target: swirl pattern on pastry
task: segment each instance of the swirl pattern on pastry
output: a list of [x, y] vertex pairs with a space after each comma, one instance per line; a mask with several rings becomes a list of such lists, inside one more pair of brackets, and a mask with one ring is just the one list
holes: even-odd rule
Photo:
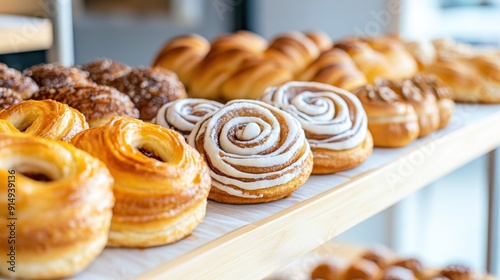
[[[0, 275], [14, 278], [33, 279], [59, 279], [69, 277], [81, 271], [100, 254], [106, 245], [114, 200], [112, 192], [113, 179], [105, 165], [95, 158], [67, 143], [50, 140], [19, 133], [0, 133], [0, 216], [5, 220], [9, 215], [7, 194], [11, 193], [8, 182], [15, 178], [15, 212], [18, 218], [16, 222], [16, 250], [18, 270], [14, 273], [7, 270], [7, 265], [0, 265]], [[9, 253], [11, 244], [0, 242], [0, 253], [4, 256]], [[0, 239], [7, 241], [10, 232], [1, 228]]]
[[88, 128], [88, 125], [83, 114], [65, 104], [50, 100], [44, 100], [40, 101], [34, 100], [27, 100], [14, 105], [0, 112], [0, 118], [8, 121], [21, 132], [39, 137], [57, 140], [62, 140], [68, 142], [78, 133]]
[[210, 174], [212, 178], [212, 188], [209, 198], [217, 201], [231, 203], [256, 203], [276, 200], [287, 196], [306, 181], [311, 171], [312, 163], [312, 157], [309, 146], [299, 122], [289, 114], [269, 105], [259, 101], [243, 100], [235, 100], [228, 103], [218, 111], [205, 116], [195, 127], [187, 141], [204, 156], [210, 168]]
[[209, 113], [219, 110], [224, 105], [215, 101], [204, 99], [188, 98], [186, 99], [180, 99], [166, 104], [159, 110], [157, 115], [152, 122], [164, 127], [177, 131], [186, 138], [187, 138], [193, 129], [196, 123]]
[[116, 117], [105, 125], [91, 128], [75, 136], [72, 142], [75, 146], [102, 160], [108, 167], [115, 180], [114, 193], [116, 199], [109, 237], [108, 246], [135, 247], [150, 247], [175, 242], [190, 234], [204, 218], [207, 198], [210, 187], [210, 179], [207, 166], [200, 154], [187, 144], [180, 134], [172, 130], [131, 118]]

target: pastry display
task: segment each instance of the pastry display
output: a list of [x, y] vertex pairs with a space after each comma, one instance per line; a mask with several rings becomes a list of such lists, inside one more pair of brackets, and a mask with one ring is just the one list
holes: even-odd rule
[[123, 116], [135, 118], [139, 118], [139, 112], [128, 96], [111, 87], [98, 85], [90, 85], [84, 85], [64, 86], [57, 88], [41, 88], [33, 97], [33, 99], [40, 100], [51, 99], [68, 105], [76, 109], [83, 114], [91, 127], [104, 124], [110, 120], [113, 116]]
[[277, 200], [288, 196], [295, 190], [305, 183], [311, 173], [313, 164], [311, 151], [299, 121], [287, 113], [263, 102], [251, 100], [235, 100], [228, 103], [218, 111], [206, 115], [194, 128], [188, 139], [189, 144], [197, 149], [204, 157], [209, 167], [212, 180], [212, 187], [209, 198], [219, 202], [239, 204], [267, 202]]
[[0, 111], [9, 107], [13, 105], [23, 101], [23, 99], [20, 95], [8, 88], [4, 88], [0, 87]]
[[324, 174], [333, 173], [353, 168], [363, 163], [372, 152], [373, 145], [372, 138], [368, 130], [368, 123], [367, 116], [359, 99], [350, 92], [325, 84], [310, 82], [290, 82], [281, 86], [268, 89], [261, 100], [285, 111], [298, 119], [304, 130], [314, 156], [314, 163], [313, 174]]
[[186, 97], [186, 92], [184, 86], [178, 79], [176, 74], [168, 70], [160, 68], [133, 68], [130, 73], [114, 80], [109, 85], [128, 95], [136, 106], [140, 113], [140, 119], [148, 121], [155, 117], [160, 107], [169, 102]]
[[88, 63], [81, 66], [80, 68], [85, 71], [89, 73], [89, 79], [98, 84], [103, 85], [109, 85], [112, 81], [125, 75], [129, 73], [132, 69], [132, 68], [122, 63], [108, 59], [101, 58]]
[[105, 125], [91, 128], [79, 134], [72, 139], [72, 144], [98, 158], [106, 164], [115, 180], [113, 191], [116, 199], [107, 246], [118, 247], [151, 247], [175, 242], [190, 234], [203, 219], [205, 214], [208, 193], [210, 189], [210, 177], [207, 166], [200, 154], [187, 144], [182, 136], [174, 131], [135, 119], [122, 117], [115, 117]]
[[259, 35], [255, 33], [243, 30], [241, 30], [230, 34], [223, 35], [214, 39], [211, 43], [209, 56], [230, 50], [234, 49], [248, 51], [253, 53], [257, 55], [263, 53], [268, 46], [268, 42], [264, 38]]
[[24, 99], [29, 99], [38, 88], [37, 84], [30, 78], [22, 75], [22, 73], [12, 68], [10, 68], [6, 65], [0, 62], [0, 88], [8, 88], [15, 92], [15, 93], [20, 95]]
[[[59, 141], [50, 140], [19, 133], [0, 133], [0, 192], [3, 198], [0, 202], [0, 214], [5, 221], [14, 214], [16, 219], [8, 221], [14, 225], [15, 235], [14, 239], [6, 223], [0, 231], [0, 239], [6, 242], [0, 242], [0, 252], [3, 257], [12, 253], [12, 248], [15, 247], [16, 269], [13, 273], [5, 263], [0, 266], [0, 275], [13, 278], [46, 279], [65, 278], [74, 275], [82, 270], [100, 254], [106, 245], [114, 200], [112, 192], [113, 180], [107, 168], [102, 162], [69, 144]], [[15, 211], [12, 207], [12, 200], [7, 200], [7, 193], [11, 193], [15, 189]], [[14, 243], [7, 241], [16, 239]]]
[[379, 147], [401, 147], [406, 145], [417, 139], [419, 134], [419, 128], [418, 117], [412, 105], [405, 101], [389, 87], [378, 85], [366, 85], [357, 89], [353, 92], [360, 100], [365, 110], [368, 117], [368, 128], [373, 137], [374, 146]]
[[195, 68], [199, 63], [203, 59], [210, 49], [210, 43], [204, 38], [195, 34], [191, 34], [174, 38], [166, 43], [161, 49], [153, 61], [152, 66], [164, 68], [174, 72], [177, 74], [181, 82], [188, 88]]
[[431, 94], [436, 97], [439, 113], [439, 129], [444, 128], [448, 124], [452, 117], [455, 106], [453, 99], [453, 95], [451, 90], [440, 81], [437, 77], [430, 75], [419, 74], [415, 76], [409, 80], [425, 94]]
[[402, 267], [407, 269], [410, 270], [417, 279], [424, 279], [425, 275], [425, 270], [423, 265], [420, 260], [419, 260], [415, 258], [409, 258], [405, 259], [402, 259], [398, 260], [391, 265], [393, 266]]
[[409, 80], [405, 80], [398, 82], [382, 79], [377, 79], [376, 84], [389, 87], [405, 101], [412, 105], [418, 117], [419, 129], [419, 137], [427, 136], [438, 129], [440, 124], [439, 115], [439, 110], [436, 98], [432, 92], [422, 91]]
[[445, 277], [451, 280], [472, 280], [473, 278], [472, 272], [471, 272], [470, 268], [467, 267], [462, 265], [449, 265], [441, 270], [439, 273], [439, 276]]
[[83, 114], [65, 104], [50, 100], [36, 101], [38, 100], [27, 100], [14, 105], [0, 112], [0, 118], [9, 122], [18, 130], [23, 133], [48, 139], [61, 140], [68, 142], [78, 133], [88, 128], [88, 125]]
[[372, 262], [378, 266], [379, 268], [384, 269], [390, 265], [392, 261], [393, 255], [393, 254], [390, 250], [385, 247], [381, 246], [380, 246], [368, 250], [361, 255], [360, 258], [371, 261]]
[[391, 266], [387, 268], [386, 268], [381, 278], [381, 280], [418, 280], [411, 270], [408, 269], [400, 266]]
[[36, 65], [24, 70], [23, 74], [31, 78], [37, 83], [39, 87], [52, 87], [67, 86], [79, 84], [87, 84], [92, 83], [88, 77], [88, 73], [76, 67], [68, 67], [55, 63], [48, 64], [44, 64]]
[[338, 263], [331, 261], [327, 261], [329, 262], [324, 262], [316, 266], [311, 273], [311, 279], [316, 279], [333, 280], [344, 279], [344, 276], [345, 270], [342, 266], [337, 264]]
[[185, 98], [187, 99], [181, 99], [167, 103], [159, 110], [157, 116], [151, 121], [154, 123], [166, 128], [172, 129], [178, 132], [186, 138], [186, 140], [197, 122], [201, 120], [205, 115], [219, 110], [224, 105], [219, 102], [205, 99]]
[[304, 33], [304, 35], [314, 42], [320, 52], [321, 53], [328, 50], [332, 47], [333, 43], [331, 39], [326, 33], [319, 31], [312, 31]]
[[324, 52], [314, 61], [299, 75], [298, 79], [302, 81], [313, 81], [328, 84], [348, 90], [352, 90], [361, 86], [367, 83], [365, 76], [357, 67], [349, 55], [345, 51], [335, 48]]
[[379, 280], [382, 270], [373, 262], [362, 258], [353, 262], [348, 268], [345, 273], [345, 279], [354, 280], [354, 279], [371, 280]]

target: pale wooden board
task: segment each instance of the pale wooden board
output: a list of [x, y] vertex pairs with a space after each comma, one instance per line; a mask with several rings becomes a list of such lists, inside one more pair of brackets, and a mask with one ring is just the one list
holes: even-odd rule
[[0, 39], [0, 54], [5, 54], [48, 49], [52, 46], [53, 39], [52, 26], [51, 21], [47, 19], [10, 15], [0, 14]]
[[228, 205], [209, 202], [205, 221], [186, 239], [172, 245], [141, 250], [135, 249], [107, 249], [85, 270], [73, 279], [261, 279], [362, 221], [395, 203], [413, 192], [462, 165], [500, 145], [500, 105], [459, 105], [452, 124], [442, 132], [420, 140], [403, 149], [376, 149], [366, 163], [359, 167], [337, 175], [313, 176], [289, 198], [270, 203], [257, 205]]

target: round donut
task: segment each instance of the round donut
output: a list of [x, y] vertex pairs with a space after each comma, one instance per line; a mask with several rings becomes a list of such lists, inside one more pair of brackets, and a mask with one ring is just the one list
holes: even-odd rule
[[207, 166], [200, 154], [187, 144], [182, 136], [174, 131], [135, 119], [122, 117], [116, 117], [105, 125], [91, 128], [75, 136], [72, 141], [75, 146], [102, 160], [108, 167], [115, 180], [114, 193], [116, 199], [109, 237], [108, 246], [117, 247], [148, 247], [172, 243], [189, 235], [204, 218], [208, 194], [210, 187], [210, 179]]
[[[0, 233], [0, 249], [1, 258], [0, 275], [12, 278], [49, 279], [70, 277], [81, 271], [101, 253], [107, 242], [114, 200], [112, 192], [113, 180], [107, 168], [102, 162], [67, 143], [35, 137], [19, 133], [0, 133], [0, 215], [3, 220], [16, 223], [14, 227], [1, 226]], [[7, 262], [10, 258], [6, 257], [12, 250], [11, 246], [15, 246], [16, 264], [15, 272], [10, 271]], [[6, 220], [9, 218], [16, 218], [16, 220]]]
[[308, 179], [312, 169], [312, 155], [304, 133], [298, 121], [289, 114], [262, 102], [250, 100], [235, 100], [228, 103], [218, 111], [207, 115], [196, 125], [188, 139], [189, 144], [197, 149], [205, 158], [209, 166], [212, 179], [212, 187], [209, 198], [219, 202], [239, 204], [267, 202], [277, 200], [288, 196]]

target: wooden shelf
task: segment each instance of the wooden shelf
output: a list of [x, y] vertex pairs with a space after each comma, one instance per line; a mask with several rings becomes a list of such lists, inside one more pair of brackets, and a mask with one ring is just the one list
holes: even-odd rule
[[290, 197], [276, 202], [257, 205], [227, 205], [209, 202], [206, 219], [190, 237], [175, 244], [149, 249], [106, 249], [92, 265], [75, 278], [84, 279], [261, 279], [348, 229], [395, 203], [440, 177], [495, 148], [500, 146], [500, 132], [497, 128], [500, 121], [500, 105], [458, 105], [453, 119], [449, 126], [443, 130], [401, 149], [375, 149], [371, 157], [361, 167], [335, 175], [314, 176]]
[[0, 14], [0, 36], [3, 40], [0, 40], [0, 54], [6, 54], [31, 51], [49, 49], [52, 45], [52, 23], [47, 19]]

